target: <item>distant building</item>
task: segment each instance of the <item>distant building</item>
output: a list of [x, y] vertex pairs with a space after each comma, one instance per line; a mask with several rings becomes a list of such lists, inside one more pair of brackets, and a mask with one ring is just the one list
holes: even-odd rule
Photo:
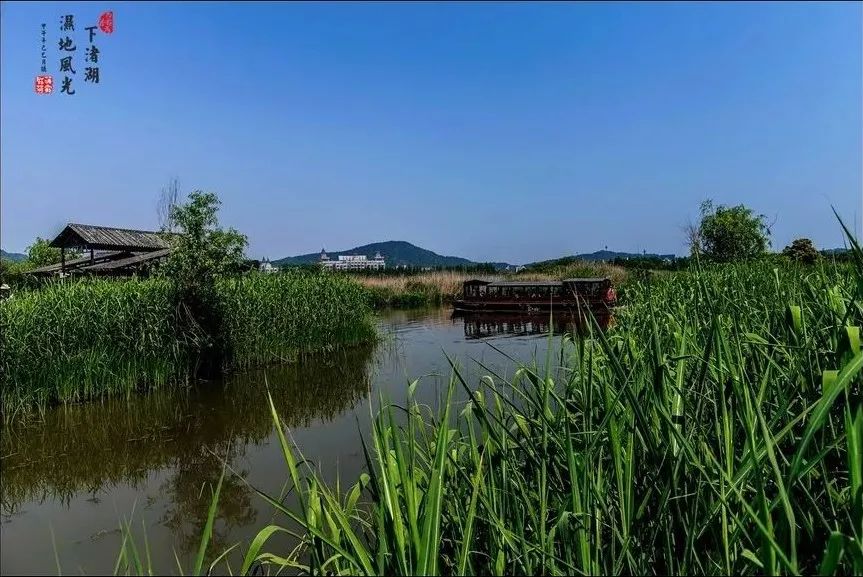
[[333, 270], [380, 270], [385, 268], [385, 259], [378, 251], [372, 259], [368, 259], [366, 255], [339, 255], [335, 260], [330, 258], [322, 248], [319, 260], [320, 265], [325, 268]]
[[259, 267], [260, 272], [269, 274], [270, 273], [275, 273], [279, 271], [278, 267], [272, 265], [266, 257], [261, 263]]

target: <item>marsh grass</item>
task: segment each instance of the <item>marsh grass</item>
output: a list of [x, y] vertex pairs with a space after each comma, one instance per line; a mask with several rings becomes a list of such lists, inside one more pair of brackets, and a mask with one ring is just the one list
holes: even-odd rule
[[293, 360], [300, 355], [374, 340], [376, 335], [365, 293], [357, 283], [343, 275], [297, 273], [290, 272], [276, 275], [253, 274], [221, 281], [217, 286], [222, 319], [222, 329], [228, 348], [226, 365], [231, 368], [246, 368]]
[[368, 291], [370, 304], [377, 308], [387, 307], [408, 308], [449, 303], [460, 297], [464, 281], [476, 278], [492, 281], [508, 280], [535, 281], [557, 280], [579, 276], [611, 276], [616, 283], [626, 278], [622, 268], [603, 264], [583, 263], [576, 266], [558, 267], [547, 272], [520, 272], [516, 274], [499, 274], [495, 275], [467, 273], [455, 271], [436, 271], [405, 275], [391, 275], [383, 276], [361, 275], [352, 276]]
[[157, 387], [186, 379], [181, 369], [188, 361], [188, 352], [183, 345], [186, 335], [179, 334], [176, 308], [171, 285], [166, 280], [131, 280], [121, 283], [104, 281], [67, 283], [53, 282], [39, 290], [22, 293], [0, 304], [0, 359], [4, 416], [28, 407], [44, 405], [58, 400], [73, 402], [103, 395], [122, 395], [140, 387]]
[[[581, 340], [564, 340], [558, 353], [518, 369], [508, 380], [490, 371], [479, 383], [466, 382], [456, 364], [437, 412], [414, 401], [415, 381], [402, 405], [382, 400], [364, 447], [368, 471], [346, 489], [326, 485], [293, 444], [271, 401], [271, 410], [291, 486], [300, 506], [288, 508], [279, 498], [259, 493], [285, 520], [264, 527], [247, 546], [240, 571], [296, 571], [315, 574], [863, 574], [863, 356], [859, 337], [863, 318], [863, 253], [856, 247], [854, 267], [782, 268], [756, 264], [700, 269], [635, 282], [615, 327], [606, 333], [596, 330]], [[293, 550], [267, 550], [270, 537], [283, 533], [294, 534], [301, 544]], [[456, 404], [459, 389], [469, 402]]]
[[[188, 318], [171, 282], [161, 277], [144, 280], [89, 280], [73, 282], [54, 282], [39, 290], [24, 292], [0, 303], [0, 392], [4, 419], [55, 403], [69, 403], [109, 396], [127, 395], [139, 390], [186, 384], [196, 374], [196, 364], [213, 340]], [[375, 331], [364, 291], [351, 280], [333, 275], [311, 274], [252, 275], [234, 279], [222, 279], [215, 285], [220, 338], [225, 348], [221, 363], [223, 369], [247, 368], [291, 360], [305, 353], [374, 340]]]
[[[436, 271], [409, 275], [385, 276], [357, 275], [356, 280], [367, 289], [370, 304], [377, 308], [388, 307], [409, 308], [440, 304], [453, 301], [461, 292], [463, 282], [474, 277], [469, 274], [453, 271]], [[492, 277], [485, 275], [481, 278], [495, 279], [501, 277]]]
[[561, 280], [567, 278], [576, 278], [607, 277], [611, 279], [614, 284], [620, 284], [628, 279], [628, 274], [626, 269], [620, 266], [604, 262], [584, 261], [579, 260], [571, 261], [567, 259], [560, 259], [556, 261], [549, 261], [529, 266], [516, 274], [521, 279], [546, 280]]

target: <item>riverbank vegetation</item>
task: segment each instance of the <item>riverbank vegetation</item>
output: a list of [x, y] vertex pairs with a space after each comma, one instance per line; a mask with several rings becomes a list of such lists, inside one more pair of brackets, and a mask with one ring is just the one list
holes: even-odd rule
[[365, 293], [357, 283], [338, 275], [285, 273], [276, 275], [255, 274], [226, 279], [217, 284], [220, 316], [222, 320], [220, 330], [228, 343], [228, 353], [225, 364], [228, 368], [243, 369], [275, 362], [294, 360], [299, 353], [325, 351], [340, 346], [347, 346], [373, 341], [376, 335]]
[[[463, 281], [473, 277], [468, 273], [452, 271], [433, 271], [416, 273], [411, 275], [352, 275], [368, 292], [370, 304], [377, 308], [388, 307], [407, 308], [441, 304], [452, 301], [461, 291]], [[482, 278], [499, 278], [499, 275], [486, 275]]]
[[43, 405], [59, 401], [72, 402], [104, 395], [120, 394], [139, 388], [159, 387], [182, 378], [180, 369], [189, 362], [190, 346], [179, 326], [172, 284], [160, 279], [124, 281], [52, 282], [37, 290], [23, 292], [0, 304], [0, 372], [3, 413], [7, 416], [26, 406]]
[[[412, 401], [417, 382], [408, 387], [406, 402], [382, 400], [366, 445], [367, 472], [352, 485], [327, 486], [290, 441], [272, 405], [289, 481], [300, 507], [288, 508], [275, 496], [262, 495], [285, 519], [263, 528], [247, 549], [240, 570], [293, 571], [320, 574], [860, 574], [863, 570], [863, 358], [860, 335], [863, 318], [863, 252], [857, 247], [854, 265], [774, 265], [765, 261], [693, 267], [686, 271], [631, 280], [628, 303], [610, 330], [563, 342], [558, 355], [518, 368], [510, 378], [490, 373], [479, 382], [466, 382], [457, 367], [436, 411]], [[272, 535], [295, 532], [299, 525], [302, 545], [293, 551], [269, 548]], [[128, 535], [120, 559], [134, 569], [134, 540]]]
[[476, 278], [488, 280], [538, 281], [559, 280], [566, 278], [589, 277], [610, 277], [615, 284], [623, 282], [627, 276], [624, 268], [604, 263], [593, 263], [580, 261], [559, 263], [549, 260], [550, 265], [536, 268], [528, 268], [516, 273], [482, 273], [475, 271], [429, 271], [410, 274], [394, 274], [380, 275], [376, 274], [348, 275], [368, 290], [370, 304], [376, 308], [390, 307], [403, 308], [447, 304], [460, 297], [464, 281]]
[[[62, 402], [75, 402], [185, 382], [191, 376], [213, 340], [179, 305], [175, 286], [165, 278], [154, 278], [145, 280], [56, 282], [0, 303], [0, 373], [4, 417], [24, 408]], [[245, 368], [294, 359], [302, 353], [374, 340], [374, 328], [364, 292], [356, 283], [333, 274], [252, 275], [221, 279], [214, 284], [215, 304], [212, 314], [220, 323], [212, 329], [218, 333], [223, 349], [217, 370]]]
[[[226, 370], [252, 367], [294, 359], [301, 354], [374, 340], [375, 332], [366, 292], [352, 280], [338, 275], [296, 272], [276, 275], [238, 274], [247, 239], [235, 230], [218, 227], [218, 198], [210, 193], [192, 192], [187, 203], [171, 205], [172, 252], [169, 261], [150, 278], [114, 279], [85, 278], [48, 281], [0, 302], [0, 396], [3, 418], [50, 404], [74, 402], [182, 383], [199, 376], [213, 377]], [[31, 255], [53, 250], [41, 241], [30, 250]]]

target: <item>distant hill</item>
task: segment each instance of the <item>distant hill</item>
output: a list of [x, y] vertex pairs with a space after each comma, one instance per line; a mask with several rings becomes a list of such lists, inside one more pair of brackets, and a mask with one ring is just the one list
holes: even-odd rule
[[[388, 267], [397, 266], [432, 267], [449, 267], [470, 266], [481, 264], [464, 258], [452, 256], [444, 256], [404, 241], [389, 241], [369, 244], [342, 251], [327, 251], [328, 256], [334, 259], [341, 255], [348, 255], [352, 254], [365, 255], [371, 258], [378, 252], [385, 258]], [[277, 266], [311, 264], [319, 262], [320, 253], [310, 253], [302, 255], [272, 260], [272, 264]], [[510, 266], [506, 263], [491, 263], [500, 268]]]
[[7, 260], [18, 262], [26, 259], [27, 255], [19, 253], [9, 253], [4, 250], [0, 249], [0, 258]]
[[675, 259], [677, 255], [671, 254], [641, 253], [632, 253], [602, 250], [591, 253], [585, 253], [563, 257], [562, 258], [536, 262], [525, 265], [530, 268], [566, 265], [576, 261], [598, 262], [599, 261], [612, 261], [617, 258], [625, 259], [642, 258]]

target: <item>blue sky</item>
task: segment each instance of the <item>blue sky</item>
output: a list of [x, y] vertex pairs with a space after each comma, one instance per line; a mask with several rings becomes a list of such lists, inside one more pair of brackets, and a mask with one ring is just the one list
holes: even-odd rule
[[[406, 240], [444, 254], [516, 263], [602, 249], [685, 253], [683, 225], [697, 217], [699, 202], [709, 197], [722, 204], [744, 203], [775, 220], [773, 246], [780, 248], [802, 235], [827, 248], [843, 243], [830, 204], [862, 232], [863, 175], [860, 4], [445, 4], [3, 3], [0, 114], [0, 242], [5, 250], [23, 251], [36, 235], [51, 236], [67, 221], [141, 228], [156, 227], [156, 197], [171, 176], [178, 176], [183, 190], [210, 189], [223, 199], [222, 221], [248, 234], [250, 256], [271, 258], [386, 240]], [[59, 83], [59, 17], [67, 13], [76, 16], [76, 95], [36, 95], [32, 86], [40, 65], [40, 25], [48, 24], [48, 64]], [[107, 9], [114, 10], [116, 31], [95, 41], [102, 51], [100, 85], [83, 84], [85, 27]]]

